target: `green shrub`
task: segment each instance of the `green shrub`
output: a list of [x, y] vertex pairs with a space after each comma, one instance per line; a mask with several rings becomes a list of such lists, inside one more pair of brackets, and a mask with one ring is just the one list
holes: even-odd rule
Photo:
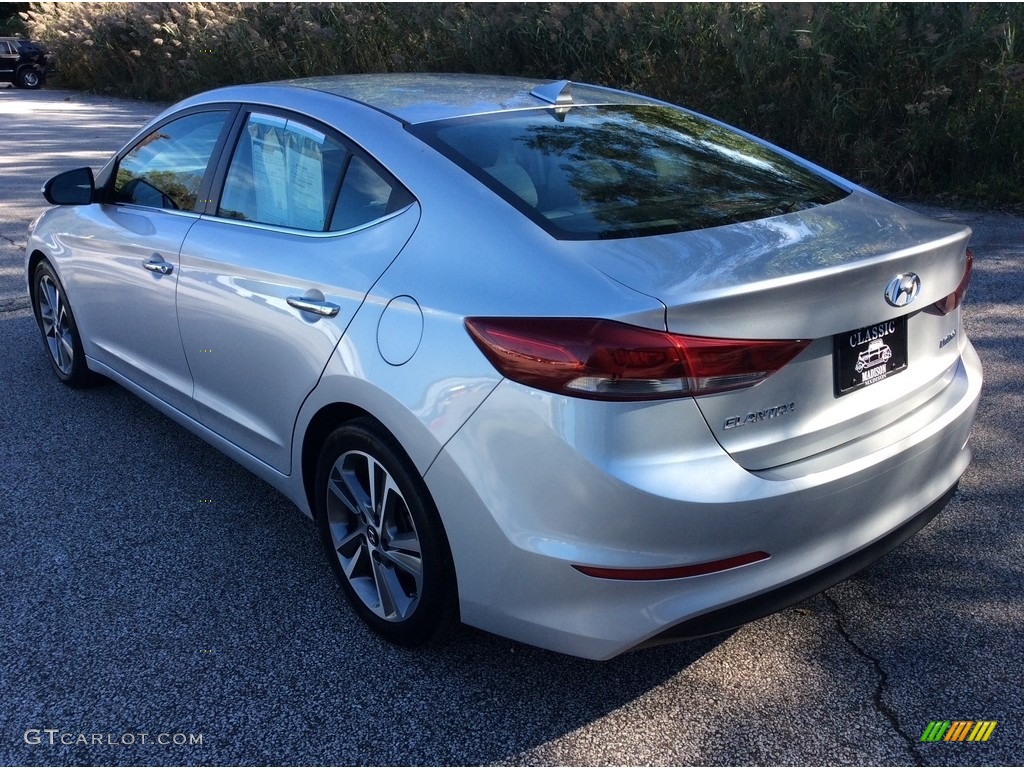
[[1015, 40], [1024, 20], [1024, 5], [1012, 3], [930, 4], [603, 4], [191, 3], [36, 3], [24, 17], [30, 33], [56, 50], [65, 86], [166, 101], [220, 85], [334, 73], [405, 71], [459, 71], [574, 79], [640, 91], [695, 108], [767, 138], [863, 184], [897, 195], [926, 195], [1001, 203], [1024, 203], [1024, 61]]

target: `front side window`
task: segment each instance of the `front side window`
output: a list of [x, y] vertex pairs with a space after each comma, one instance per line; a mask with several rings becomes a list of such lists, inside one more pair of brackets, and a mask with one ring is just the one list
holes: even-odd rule
[[848, 193], [817, 174], [762, 145], [703, 118], [681, 110], [651, 105], [619, 105], [600, 107], [574, 107], [567, 110], [539, 109], [425, 123], [410, 130], [457, 163], [557, 238], [588, 239], [631, 237], [694, 230], [777, 215], [839, 200]]
[[167, 123], [149, 134], [120, 160], [114, 182], [114, 201], [172, 210], [192, 211], [196, 209], [207, 168], [228, 115], [225, 110], [192, 114]]

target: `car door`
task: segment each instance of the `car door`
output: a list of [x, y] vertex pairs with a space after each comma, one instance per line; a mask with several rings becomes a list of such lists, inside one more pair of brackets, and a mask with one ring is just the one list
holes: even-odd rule
[[211, 430], [283, 473], [290, 472], [292, 432], [299, 407], [316, 384], [329, 359], [369, 289], [409, 240], [420, 214], [410, 194], [379, 165], [325, 127], [287, 113], [262, 109], [247, 114], [223, 175], [222, 192], [215, 206], [189, 230], [181, 251], [178, 290], [178, 317], [184, 352], [193, 375], [198, 418]]
[[192, 381], [177, 325], [176, 293], [180, 247], [189, 229], [197, 222], [209, 188], [211, 160], [227, 131], [233, 109], [219, 108], [178, 116], [155, 128], [121, 155], [103, 192], [104, 202], [86, 208], [74, 245], [74, 294], [81, 327], [86, 329], [88, 355], [180, 411], [193, 416]]

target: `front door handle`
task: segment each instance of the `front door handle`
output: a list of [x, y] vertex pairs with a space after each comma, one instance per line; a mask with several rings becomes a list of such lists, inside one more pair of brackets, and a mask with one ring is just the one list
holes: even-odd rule
[[167, 275], [173, 272], [173, 266], [165, 261], [153, 259], [142, 263], [142, 266], [149, 271], [158, 273], [162, 275]]
[[297, 296], [289, 296], [286, 300], [289, 305], [297, 309], [326, 317], [333, 317], [338, 314], [340, 310], [340, 306], [327, 301], [323, 301], [313, 300]]

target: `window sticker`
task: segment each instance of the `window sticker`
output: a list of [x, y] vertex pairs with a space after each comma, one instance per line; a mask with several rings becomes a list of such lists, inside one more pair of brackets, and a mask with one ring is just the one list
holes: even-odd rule
[[252, 114], [247, 129], [251, 144], [256, 212], [255, 220], [263, 223], [317, 231], [323, 230], [325, 214], [323, 146], [327, 139], [326, 135], [299, 123], [268, 115]]
[[256, 219], [264, 223], [282, 225], [288, 225], [287, 186], [287, 170], [285, 156], [284, 125], [286, 121], [280, 121], [280, 127], [271, 124], [266, 117], [254, 115], [247, 128], [250, 138], [252, 150], [253, 177], [256, 200]]
[[301, 229], [322, 230], [325, 218], [323, 180], [323, 159], [320, 144], [308, 137], [293, 131], [289, 137], [287, 156], [290, 225]]

